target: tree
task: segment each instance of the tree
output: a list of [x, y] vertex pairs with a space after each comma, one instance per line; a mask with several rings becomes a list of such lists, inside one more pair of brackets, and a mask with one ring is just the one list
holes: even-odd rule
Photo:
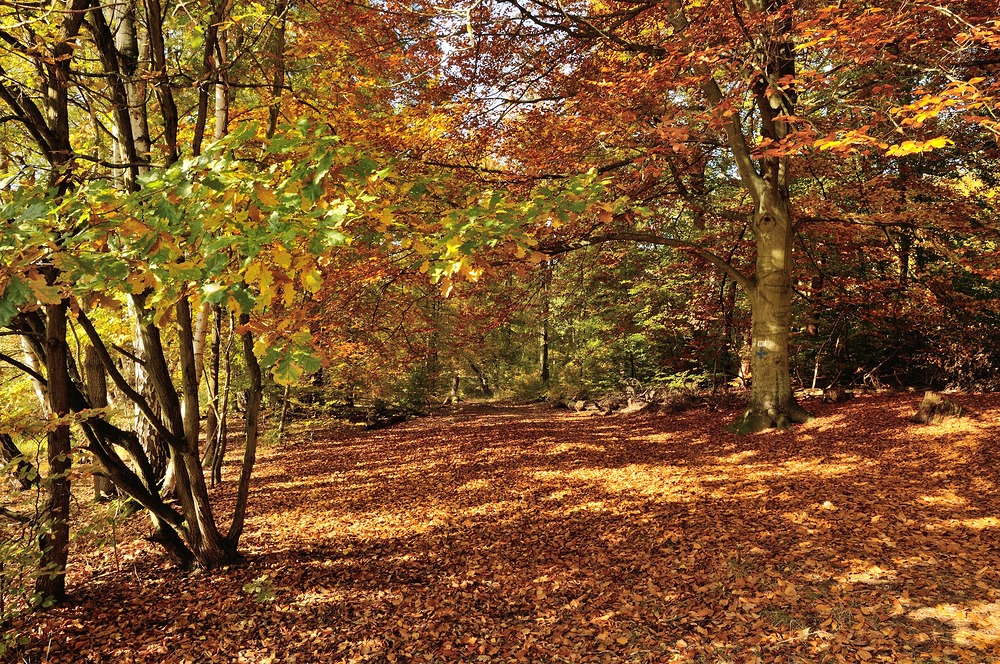
[[[792, 321], [794, 236], [814, 210], [794, 202], [802, 197], [801, 179], [825, 152], [844, 154], [853, 148], [892, 157], [944, 148], [950, 141], [941, 135], [918, 138], [926, 119], [962, 105], [965, 117], [976, 115], [996, 88], [996, 78], [977, 77], [992, 32], [985, 3], [964, 2], [962, 15], [917, 5], [891, 14], [888, 7], [843, 3], [836, 7], [757, 0], [725, 7], [698, 3], [574, 3], [570, 5], [500, 0], [431, 15], [439, 39], [450, 39], [453, 53], [441, 69], [440, 93], [468, 112], [436, 159], [522, 180], [549, 180], [590, 167], [614, 177], [613, 190], [621, 197], [589, 213], [534, 228], [539, 248], [551, 255], [600, 242], [622, 241], [679, 248], [722, 271], [746, 292], [752, 314], [750, 341], [752, 381], [748, 408], [736, 427], [744, 432], [803, 421], [809, 417], [795, 402], [789, 371], [789, 343]], [[915, 105], [899, 105], [893, 89], [875, 82], [916, 70], [923, 83], [963, 101], [946, 104], [930, 94]], [[750, 265], [731, 260], [729, 248], [747, 234], [754, 239]], [[891, 132], [878, 135], [873, 128], [890, 125], [895, 115], [898, 127], [914, 136], [897, 142]], [[934, 73], [958, 68], [964, 79], [960, 84]], [[491, 168], [489, 158], [507, 168]]]

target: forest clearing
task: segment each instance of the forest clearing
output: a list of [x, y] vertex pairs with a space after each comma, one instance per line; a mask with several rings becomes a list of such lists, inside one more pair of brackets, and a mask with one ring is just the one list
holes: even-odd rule
[[[919, 394], [862, 396], [845, 404], [809, 404], [817, 419], [790, 432], [737, 437], [722, 425], [738, 411], [706, 413], [703, 406], [680, 412], [608, 417], [553, 409], [549, 405], [465, 404], [380, 431], [320, 422], [297, 422], [286, 441], [260, 457], [242, 564], [192, 575], [179, 571], [143, 536], [149, 521], [137, 515], [118, 527], [117, 550], [110, 544], [110, 523], [76, 539], [68, 572], [69, 600], [55, 609], [24, 618], [32, 643], [18, 662], [241, 662], [934, 662], [1000, 662], [1000, 501], [996, 423], [1000, 418], [1000, 396], [955, 395], [971, 416], [926, 426], [911, 422]], [[237, 465], [226, 462], [221, 504], [231, 509]]]

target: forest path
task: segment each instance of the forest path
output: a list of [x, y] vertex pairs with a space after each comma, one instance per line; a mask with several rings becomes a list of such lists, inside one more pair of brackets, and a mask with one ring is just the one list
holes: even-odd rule
[[[76, 602], [42, 616], [34, 652], [52, 662], [639, 662], [1000, 661], [1000, 442], [1000, 395], [958, 397], [976, 416], [929, 427], [909, 424], [919, 395], [862, 397], [842, 405], [807, 404], [820, 418], [792, 432], [738, 437], [723, 430], [736, 412], [698, 410], [639, 417], [603, 417], [536, 406], [471, 405], [379, 431], [298, 423], [285, 443], [260, 454], [245, 541], [247, 565], [186, 576], [170, 568], [142, 540], [120, 547], [118, 574], [109, 550], [78, 555], [70, 580]], [[225, 491], [231, 492], [236, 467], [228, 466]]]

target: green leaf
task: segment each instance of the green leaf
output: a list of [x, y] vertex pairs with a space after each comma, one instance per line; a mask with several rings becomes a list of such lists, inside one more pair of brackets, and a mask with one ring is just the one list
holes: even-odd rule
[[256, 302], [256, 298], [251, 294], [247, 288], [240, 284], [236, 284], [231, 288], [230, 293], [239, 306], [241, 313], [250, 313]]
[[47, 216], [51, 209], [49, 204], [44, 202], [37, 202], [31, 204], [18, 215], [18, 220], [22, 222], [33, 221], [44, 218]]
[[31, 289], [27, 284], [19, 279], [13, 278], [7, 285], [2, 296], [0, 296], [0, 327], [8, 325], [15, 316], [19, 313], [21, 306], [27, 303], [31, 294]]

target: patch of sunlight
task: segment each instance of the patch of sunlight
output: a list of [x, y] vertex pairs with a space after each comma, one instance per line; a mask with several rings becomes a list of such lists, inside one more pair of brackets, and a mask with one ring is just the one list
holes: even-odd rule
[[956, 644], [978, 648], [984, 648], [1000, 645], [1000, 602], [971, 602], [965, 605], [953, 604], [940, 604], [934, 607], [923, 607], [910, 612], [909, 617], [918, 621], [933, 620], [946, 624], [954, 630], [953, 638]]
[[543, 500], [555, 501], [559, 501], [571, 495], [569, 491], [563, 490], [553, 492], [544, 498]]
[[1000, 521], [995, 517], [978, 517], [980, 518], [958, 519], [947, 519], [934, 523], [926, 525], [926, 530], [930, 531], [941, 530], [949, 530], [959, 528], [966, 528], [976, 530], [981, 530], [987, 528], [995, 528], [1000, 527]]
[[665, 498], [685, 496], [696, 483], [685, 474], [685, 469], [669, 466], [632, 464], [619, 468], [580, 468], [564, 471], [536, 471], [531, 475], [536, 482], [573, 483], [580, 485], [598, 485], [605, 491], [615, 494], [635, 494]]
[[955, 508], [964, 507], [968, 504], [968, 500], [947, 489], [939, 491], [932, 495], [921, 496], [918, 500], [925, 505]]
[[342, 601], [346, 599], [345, 593], [338, 589], [332, 589], [320, 587], [307, 590], [297, 595], [291, 600], [290, 604], [294, 606], [305, 606], [330, 603]]
[[565, 509], [564, 512], [570, 514], [586, 511], [593, 512], [603, 512], [608, 511], [606, 506], [605, 501], [590, 501], [588, 502], [579, 504]]
[[489, 489], [491, 485], [490, 481], [483, 479], [472, 479], [456, 489], [456, 491], [463, 492], [474, 492]]
[[718, 462], [721, 463], [733, 465], [742, 465], [745, 461], [760, 454], [758, 450], [747, 450], [722, 457], [718, 457]]
[[602, 446], [586, 443], [560, 443], [551, 447], [548, 452], [549, 455], [557, 455], [579, 451], [604, 453], [606, 449]]
[[686, 446], [697, 445], [704, 445], [710, 441], [705, 437], [701, 437], [693, 438], [689, 437], [689, 432], [681, 433], [661, 433], [644, 436], [644, 440], [650, 443], [682, 443]]
[[840, 413], [835, 415], [830, 415], [818, 418], [802, 427], [802, 431], [807, 431], [821, 433], [836, 429], [840, 429], [845, 428], [849, 424], [846, 417]]
[[827, 461], [815, 460], [808, 461], [786, 461], [780, 466], [783, 470], [782, 475], [789, 473], [811, 473], [823, 477], [833, 477], [850, 473], [855, 472], [857, 468], [856, 464], [844, 462], [838, 463], [832, 463]]
[[851, 570], [846, 573], [834, 577], [837, 582], [845, 583], [872, 585], [882, 585], [890, 583], [896, 580], [897, 574], [895, 570], [890, 570], [884, 569], [877, 565], [871, 565], [865, 561], [855, 560], [851, 562]]

